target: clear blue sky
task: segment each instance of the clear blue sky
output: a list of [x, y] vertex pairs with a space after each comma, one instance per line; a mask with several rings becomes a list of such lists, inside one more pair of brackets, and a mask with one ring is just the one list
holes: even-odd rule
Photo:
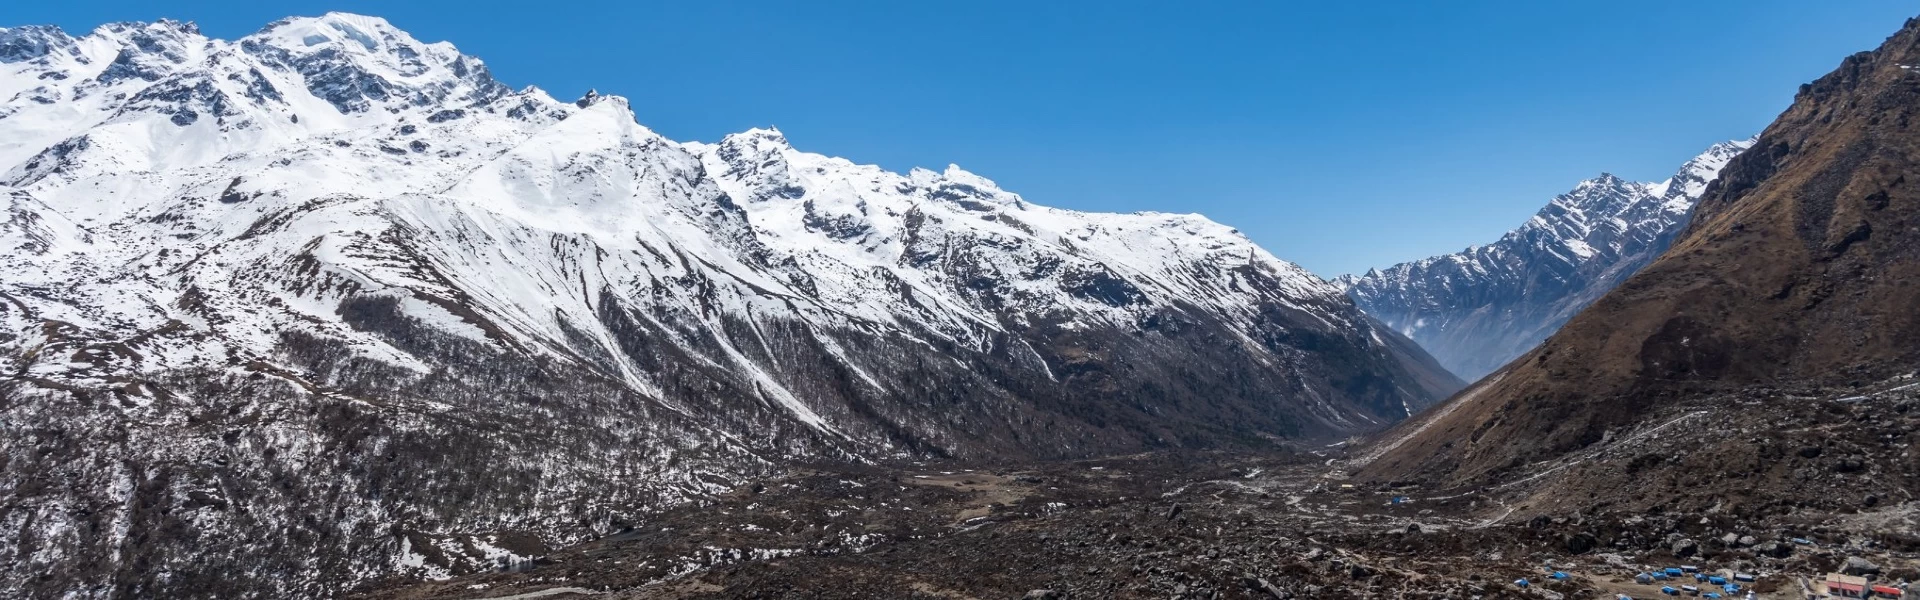
[[79, 34], [102, 22], [167, 17], [196, 21], [211, 36], [238, 38], [281, 16], [338, 10], [383, 16], [426, 41], [446, 40], [485, 60], [508, 86], [539, 85], [565, 100], [590, 88], [631, 97], [640, 122], [674, 139], [708, 140], [753, 126], [778, 125], [798, 147], [897, 169], [957, 163], [1039, 203], [1086, 210], [1199, 212], [1241, 229], [1274, 252], [1329, 277], [1491, 241], [1573, 183], [1603, 171], [1655, 181], [1714, 141], [1750, 136], [1785, 108], [1797, 86], [1830, 70], [1848, 53], [1870, 49], [1920, 10], [1912, 0], [1622, 0], [1149, 2], [991, 1], [593, 2], [127, 1], [7, 2], [0, 25], [53, 23]]

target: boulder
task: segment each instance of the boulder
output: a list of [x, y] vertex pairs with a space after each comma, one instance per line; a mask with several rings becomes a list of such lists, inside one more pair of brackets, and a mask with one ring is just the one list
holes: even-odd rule
[[1769, 541], [1758, 544], [1753, 550], [1759, 555], [1780, 559], [1789, 557], [1793, 552], [1793, 548], [1789, 545], [1774, 541]]
[[1592, 533], [1582, 532], [1565, 537], [1564, 544], [1566, 551], [1572, 554], [1583, 554], [1589, 552], [1598, 547], [1599, 543], [1598, 539]]
[[1682, 558], [1686, 558], [1696, 555], [1699, 551], [1699, 547], [1698, 543], [1690, 539], [1680, 539], [1672, 544], [1670, 551], [1675, 557]]
[[1879, 574], [1881, 569], [1878, 565], [1860, 557], [1854, 556], [1849, 556], [1841, 568], [1841, 572], [1848, 575], [1862, 576]]

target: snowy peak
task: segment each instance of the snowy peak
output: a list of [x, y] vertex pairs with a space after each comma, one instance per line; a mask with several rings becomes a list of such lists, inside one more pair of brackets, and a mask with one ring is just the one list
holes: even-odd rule
[[703, 146], [701, 150], [710, 151], [723, 167], [715, 175], [738, 185], [739, 200], [752, 204], [778, 200], [796, 200], [807, 194], [801, 177], [795, 172], [788, 155], [793, 149], [784, 136], [778, 130], [754, 128], [743, 132], [728, 135], [709, 148]]
[[1749, 140], [1717, 143], [1683, 165], [1671, 179], [1658, 183], [1632, 182], [1609, 173], [1582, 182], [1546, 203], [1533, 217], [1491, 245], [1470, 247], [1462, 252], [1418, 260], [1335, 280], [1366, 312], [1419, 342], [1459, 376], [1470, 379], [1484, 375], [1532, 347], [1579, 309], [1661, 253], [1685, 224], [1700, 195], [1728, 162], [1754, 143]]
[[53, 53], [77, 54], [78, 50], [73, 38], [56, 26], [26, 26], [10, 28], [0, 28], [0, 63], [13, 63], [41, 59]]
[[1705, 192], [1705, 188], [1732, 159], [1752, 146], [1758, 138], [1751, 138], [1744, 140], [1722, 142], [1714, 145], [1698, 156], [1688, 161], [1668, 180], [1650, 187], [1649, 192], [1670, 201], [1668, 208], [1685, 211], [1690, 210], [1693, 203]]
[[[1018, 195], [1002, 190], [995, 182], [963, 169], [956, 164], [950, 164], [936, 176], [930, 178], [916, 174], [915, 181], [930, 190], [930, 197], [936, 200], [959, 202], [982, 201], [1018, 209], [1024, 208]], [[916, 173], [931, 173], [924, 170], [916, 170]]]
[[774, 127], [762, 128], [755, 127], [741, 132], [725, 135], [720, 144], [738, 147], [749, 148], [759, 152], [770, 152], [793, 149], [791, 145], [783, 133]]
[[1687, 162], [1672, 179], [1658, 183], [1631, 182], [1607, 172], [1582, 182], [1569, 192], [1556, 197], [1531, 220], [1507, 236], [1546, 248], [1559, 248], [1558, 256], [1574, 264], [1592, 260], [1609, 260], [1647, 236], [1659, 234], [1684, 223], [1684, 217], [1706, 186], [1730, 158], [1751, 145], [1751, 141], [1720, 142]]
[[[311, 464], [402, 464], [403, 477], [350, 468], [310, 481], [294, 476], [292, 496], [326, 499], [311, 513], [368, 515], [351, 530], [310, 537], [220, 513], [195, 526], [296, 543], [288, 565], [328, 549], [328, 567], [277, 570], [263, 597], [306, 597], [391, 573], [436, 574], [404, 545], [454, 528], [577, 533], [586, 505], [610, 528], [609, 510], [726, 491], [730, 478], [781, 460], [1084, 456], [1178, 445], [1264, 444], [1260, 440], [1337, 437], [1381, 428], [1448, 395], [1459, 383], [1396, 332], [1379, 328], [1334, 287], [1200, 215], [1091, 213], [1044, 207], [958, 166], [903, 173], [798, 149], [777, 129], [751, 129], [709, 144], [672, 142], [638, 123], [626, 98], [596, 93], [565, 103], [534, 87], [512, 92], [448, 43], [423, 43], [379, 18], [333, 13], [281, 21], [238, 41], [207, 39], [185, 23], [116, 24], [75, 39], [50, 28], [5, 29], [0, 83], [0, 369], [14, 378], [13, 414], [67, 415], [78, 406], [113, 425], [68, 430], [136, 433], [83, 458], [102, 465], [140, 455], [140, 472], [204, 472], [209, 438], [231, 462], [301, 473]], [[209, 571], [252, 560], [245, 544], [163, 554], [197, 561], [157, 569]], [[30, 517], [57, 532], [92, 531], [54, 501]], [[564, 487], [559, 493], [501, 497], [527, 481]], [[243, 444], [181, 423], [232, 423]], [[395, 486], [430, 479], [453, 487], [429, 497]], [[219, 486], [180, 479], [175, 501]], [[118, 540], [75, 555], [111, 563]], [[116, 478], [85, 498], [125, 496]], [[0, 596], [22, 596], [11, 580], [0, 574]]]
[[255, 33], [242, 39], [261, 42], [299, 53], [311, 53], [329, 49], [342, 49], [355, 52], [377, 53], [419, 48], [421, 44], [407, 33], [396, 28], [383, 18], [340, 12], [330, 12], [320, 17], [293, 17], [272, 23]]
[[449, 43], [422, 43], [381, 18], [335, 12], [319, 17], [305, 17], [282, 20], [239, 41], [241, 49], [271, 64], [295, 69], [306, 78], [310, 91], [347, 113], [364, 112], [381, 102], [396, 101], [413, 106], [483, 104], [510, 94], [510, 90], [492, 78], [482, 62], [462, 54]]

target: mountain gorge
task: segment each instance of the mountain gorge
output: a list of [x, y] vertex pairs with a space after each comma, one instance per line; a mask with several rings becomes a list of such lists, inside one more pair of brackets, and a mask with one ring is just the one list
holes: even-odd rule
[[1199, 215], [1086, 213], [1042, 207], [958, 167], [901, 174], [794, 149], [777, 130], [749, 130], [712, 143], [672, 142], [638, 124], [625, 98], [590, 93], [570, 103], [496, 82], [483, 63], [444, 43], [423, 43], [378, 18], [340, 14], [284, 20], [236, 41], [210, 39], [183, 22], [109, 24], [78, 38], [49, 26], [0, 29], [0, 373], [0, 468], [2, 595], [99, 597], [320, 596], [384, 576], [441, 577], [526, 560], [556, 546], [633, 527], [652, 512], [708, 498], [793, 464], [956, 458], [1068, 458], [1160, 448], [1267, 447], [1285, 440], [1327, 440], [1386, 427], [1445, 397], [1461, 384], [1405, 337], [1365, 316], [1339, 289]]
[[1455, 375], [1474, 381], [1527, 352], [1585, 307], [1662, 254], [1687, 223], [1699, 198], [1728, 162], [1754, 143], [1749, 140], [1716, 144], [1681, 167], [1670, 179], [1657, 183], [1630, 182], [1609, 174], [1588, 180], [1552, 200], [1524, 224], [1494, 243], [1335, 280], [1367, 313], [1417, 342]]

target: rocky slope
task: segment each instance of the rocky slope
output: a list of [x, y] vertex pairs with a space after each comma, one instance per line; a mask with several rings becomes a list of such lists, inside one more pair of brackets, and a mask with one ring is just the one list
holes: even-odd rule
[[865, 461], [938, 457], [1073, 457], [1160, 447], [1260, 446], [1291, 438], [1326, 438], [1381, 428], [1443, 397], [1459, 384], [1408, 340], [1368, 319], [1336, 288], [1255, 246], [1238, 232], [1194, 215], [1082, 213], [1041, 207], [959, 168], [899, 174], [793, 149], [777, 131], [753, 130], [709, 144], [668, 141], [636, 123], [624, 99], [590, 93], [571, 103], [496, 82], [481, 62], [444, 43], [422, 43], [378, 18], [336, 14], [285, 20], [237, 41], [208, 39], [181, 22], [109, 24], [79, 38], [45, 26], [0, 31], [0, 457], [0, 597], [327, 596], [352, 583], [390, 575], [437, 577], [523, 560], [552, 546], [623, 528], [796, 461]]
[[[1602, 481], [1609, 506], [1597, 512], [1543, 506], [1511, 511], [1532, 492], [1573, 505], [1595, 487], [1528, 490], [1525, 484], [1460, 492], [1345, 484], [1329, 479], [1328, 460], [1340, 458], [1337, 448], [1298, 453], [1153, 453], [1108, 459], [990, 466], [947, 463], [808, 472], [745, 486], [709, 505], [668, 511], [644, 528], [549, 553], [526, 567], [435, 582], [383, 581], [358, 596], [394, 600], [460, 600], [542, 594], [559, 599], [636, 600], [765, 598], [927, 600], [958, 598], [1288, 600], [1365, 596], [1399, 599], [1660, 597], [1661, 583], [1639, 584], [1634, 574], [1682, 564], [1697, 565], [1710, 574], [1752, 573], [1757, 581], [1740, 583], [1768, 600], [1801, 598], [1796, 580], [1860, 563], [1879, 569], [1881, 585], [1920, 580], [1920, 503], [1897, 504], [1920, 480], [1920, 469], [1890, 470], [1849, 457], [1865, 440], [1832, 435], [1920, 425], [1919, 387], [1851, 402], [1748, 398], [1734, 423], [1694, 417], [1666, 429], [1714, 429], [1723, 435], [1667, 435], [1622, 456], [1606, 456], [1568, 466]], [[1820, 471], [1810, 485], [1753, 487], [1751, 473]], [[1684, 463], [1671, 477], [1647, 475], [1660, 459]], [[1715, 488], [1719, 496], [1672, 499], [1687, 488]], [[1752, 436], [1756, 429], [1782, 432], [1779, 437]], [[1873, 490], [1862, 494], [1833, 493], [1837, 489]]]
[[1335, 280], [1367, 313], [1416, 341], [1453, 373], [1467, 380], [1479, 379], [1534, 347], [1578, 312], [1664, 252], [1687, 222], [1699, 197], [1727, 162], [1753, 144], [1748, 140], [1716, 144], [1681, 167], [1670, 179], [1657, 183], [1629, 182], [1609, 174], [1588, 180], [1553, 200], [1524, 224], [1494, 243]]
[[[1721, 394], [1774, 395], [1807, 388], [1853, 388], [1912, 375], [1920, 359], [1920, 227], [1920, 174], [1920, 146], [1912, 128], [1920, 110], [1920, 20], [1913, 20], [1878, 49], [1849, 57], [1832, 73], [1801, 88], [1793, 104], [1759, 137], [1754, 149], [1732, 160], [1702, 197], [1691, 223], [1667, 253], [1587, 309], [1535, 350], [1416, 421], [1405, 422], [1380, 440], [1361, 474], [1378, 479], [1462, 483], [1538, 472], [1541, 464], [1606, 447], [1673, 406]], [[1902, 430], [1870, 426], [1859, 437], [1868, 459], [1854, 464], [1913, 464], [1914, 454]], [[1715, 418], [1745, 409], [1729, 402]], [[1793, 481], [1791, 472], [1775, 472], [1780, 482]]]

